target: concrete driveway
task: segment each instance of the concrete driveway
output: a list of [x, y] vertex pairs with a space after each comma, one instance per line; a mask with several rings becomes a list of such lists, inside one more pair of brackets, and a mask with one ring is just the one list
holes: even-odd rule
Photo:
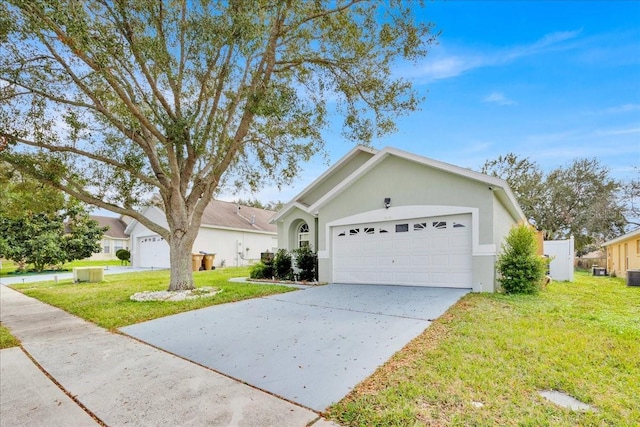
[[122, 332], [158, 347], [269, 392], [317, 411], [322, 411], [342, 398], [356, 385], [426, 328], [432, 320], [438, 317], [470, 290], [462, 289], [367, 285], [343, 285], [333, 284], [282, 294], [201, 309], [122, 328]]

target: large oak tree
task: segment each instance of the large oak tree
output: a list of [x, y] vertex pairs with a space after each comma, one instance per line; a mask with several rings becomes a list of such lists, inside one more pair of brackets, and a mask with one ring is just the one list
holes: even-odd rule
[[[303, 161], [323, 149], [322, 131], [328, 127], [332, 113], [343, 118], [343, 135], [348, 140], [365, 143], [393, 130], [396, 117], [416, 109], [419, 102], [409, 82], [392, 73], [393, 64], [422, 58], [435, 37], [431, 24], [417, 22], [413, 12], [417, 2], [358, 0], [311, 1], [175, 0], [9, 0], [0, 5], [0, 159], [87, 203], [133, 217], [170, 243], [171, 290], [193, 288], [190, 255], [204, 209], [221, 186], [236, 185], [258, 189], [266, 180], [280, 184], [291, 181]], [[153, 194], [166, 215], [168, 228], [149, 220], [136, 211]]]
[[556, 168], [545, 174], [536, 163], [527, 158], [520, 158], [512, 152], [497, 159], [486, 161], [480, 172], [503, 178], [508, 182], [526, 215], [544, 235], [544, 239], [566, 239], [573, 234], [577, 253], [584, 253], [598, 248], [600, 244], [623, 233], [626, 226], [632, 224], [624, 215], [627, 209], [619, 195], [624, 185], [611, 177], [609, 170], [596, 159], [574, 159], [569, 165]]

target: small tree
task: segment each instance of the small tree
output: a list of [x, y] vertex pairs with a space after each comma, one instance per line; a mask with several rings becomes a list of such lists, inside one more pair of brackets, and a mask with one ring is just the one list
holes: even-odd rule
[[[82, 209], [76, 207], [69, 210], [68, 214], [54, 214], [25, 212], [20, 218], [11, 218], [0, 216], [0, 256], [14, 261], [23, 269], [29, 264], [33, 264], [35, 271], [41, 271], [49, 265], [55, 265], [78, 259], [83, 259], [100, 250], [99, 242], [106, 228], [100, 228], [97, 222], [90, 219]], [[65, 228], [65, 219], [68, 220]]]
[[276, 253], [274, 258], [273, 263], [274, 274], [277, 279], [284, 280], [291, 280], [293, 275], [292, 262], [292, 257], [290, 253], [285, 249], [279, 249]]
[[310, 246], [303, 246], [293, 251], [295, 255], [296, 259], [296, 264], [297, 268], [301, 270], [299, 276], [300, 280], [307, 281], [311, 281], [315, 280], [316, 276], [316, 270], [317, 256], [312, 250]]
[[545, 275], [547, 262], [537, 254], [537, 241], [534, 229], [524, 224], [521, 224], [511, 229], [502, 246], [502, 252], [498, 258], [497, 267], [500, 277], [498, 280], [506, 293], [514, 293], [535, 294], [540, 290]]
[[122, 249], [117, 250], [115, 254], [118, 259], [121, 260], [122, 264], [130, 263], [130, 251], [127, 249], [122, 248]]

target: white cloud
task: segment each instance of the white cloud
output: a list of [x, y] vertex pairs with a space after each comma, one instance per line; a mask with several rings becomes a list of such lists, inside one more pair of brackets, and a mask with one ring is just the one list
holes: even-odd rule
[[495, 103], [499, 105], [512, 105], [516, 104], [516, 102], [506, 97], [503, 93], [499, 92], [493, 92], [487, 96], [483, 99], [483, 102], [490, 103]]
[[636, 111], [640, 110], [640, 104], [624, 104], [617, 106], [608, 108], [601, 111], [600, 113], [607, 114], [615, 114]]
[[448, 54], [443, 43], [435, 47], [422, 65], [406, 71], [407, 77], [420, 78], [429, 81], [452, 78], [474, 69], [485, 67], [503, 65], [514, 61], [520, 58], [552, 51], [571, 48], [566, 42], [579, 36], [581, 30], [548, 33], [540, 39], [532, 43], [508, 48], [501, 48], [490, 51], [482, 52], [458, 53]]

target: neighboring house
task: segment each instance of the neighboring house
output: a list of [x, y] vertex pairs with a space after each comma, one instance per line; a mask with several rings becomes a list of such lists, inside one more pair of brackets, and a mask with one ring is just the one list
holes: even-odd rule
[[[196, 254], [203, 252], [216, 254], [213, 266], [220, 267], [223, 263], [227, 266], [249, 265], [259, 260], [262, 252], [277, 250], [277, 238], [276, 227], [268, 222], [275, 212], [257, 208], [239, 205], [235, 203], [214, 200], [205, 208], [199, 232], [194, 244], [192, 252]], [[127, 226], [126, 231], [131, 237], [131, 260], [134, 267], [170, 268], [169, 244], [160, 236], [134, 220]], [[155, 206], [147, 206], [141, 213], [161, 226], [167, 227], [166, 217], [163, 211]]]
[[318, 272], [320, 281], [339, 283], [360, 283], [471, 288], [475, 291], [493, 292], [496, 288], [495, 261], [503, 240], [514, 224], [527, 221], [506, 181], [466, 169], [392, 148], [377, 150], [359, 146], [351, 151], [305, 189], [271, 219], [278, 227], [279, 246], [290, 250], [305, 245], [310, 245], [318, 251]]
[[602, 246], [606, 249], [607, 271], [610, 274], [614, 274], [619, 277], [626, 277], [627, 270], [636, 270], [640, 269], [640, 228], [606, 242]]
[[130, 241], [129, 236], [125, 233], [126, 223], [121, 218], [102, 216], [90, 215], [91, 219], [97, 221], [100, 227], [108, 227], [108, 230], [105, 232], [101, 241], [101, 251], [92, 255], [88, 260], [95, 260], [99, 261], [112, 260], [117, 260], [116, 251], [120, 249], [128, 249], [130, 246]]

